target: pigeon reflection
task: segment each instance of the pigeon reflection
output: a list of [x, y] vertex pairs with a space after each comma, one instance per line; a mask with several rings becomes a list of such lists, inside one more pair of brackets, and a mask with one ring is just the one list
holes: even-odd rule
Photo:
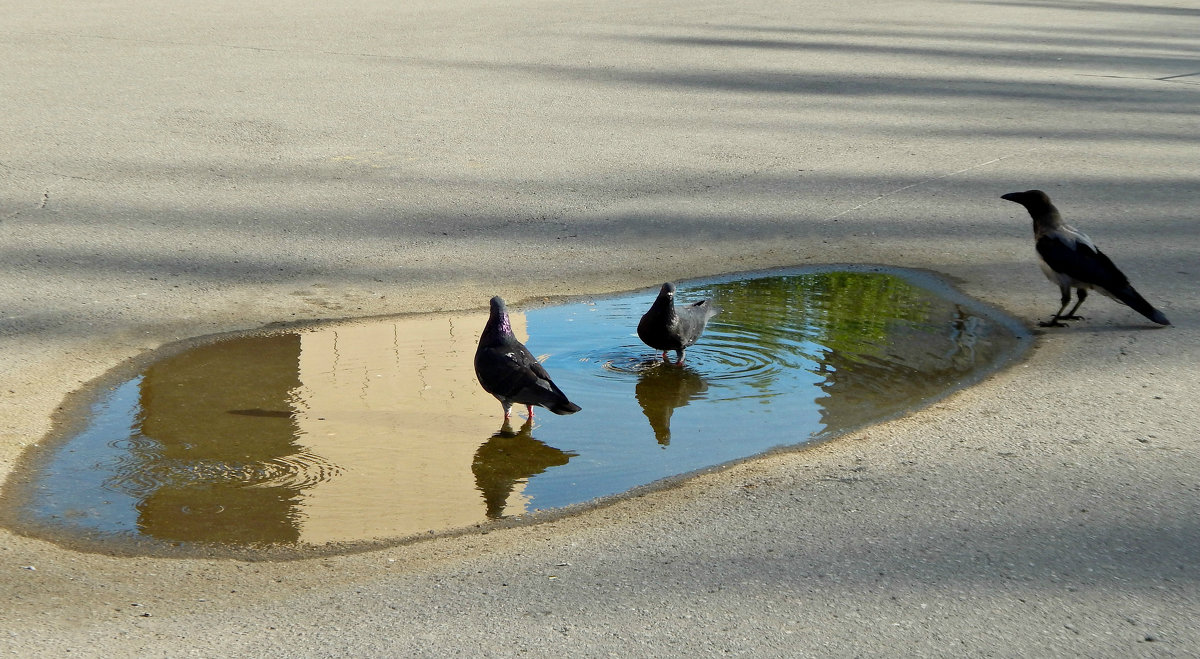
[[667, 446], [670, 441], [670, 421], [675, 409], [686, 405], [691, 401], [701, 398], [708, 386], [703, 377], [693, 369], [685, 365], [677, 366], [657, 361], [655, 365], [641, 371], [635, 390], [635, 396], [650, 424], [660, 445]]
[[513, 430], [509, 420], [505, 419], [501, 429], [496, 433], [476, 451], [472, 465], [477, 488], [483, 493], [487, 518], [496, 519], [503, 517], [505, 505], [515, 485], [545, 471], [549, 468], [567, 464], [569, 459], [578, 455], [551, 447], [532, 437], [532, 420], [527, 419], [517, 432]]

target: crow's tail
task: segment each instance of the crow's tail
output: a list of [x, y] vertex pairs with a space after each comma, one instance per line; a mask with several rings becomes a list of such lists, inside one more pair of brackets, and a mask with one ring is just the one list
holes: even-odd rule
[[1111, 291], [1112, 295], [1116, 298], [1152, 321], [1161, 325], [1169, 325], [1171, 324], [1164, 314], [1149, 303], [1130, 285], [1125, 285], [1123, 288]]

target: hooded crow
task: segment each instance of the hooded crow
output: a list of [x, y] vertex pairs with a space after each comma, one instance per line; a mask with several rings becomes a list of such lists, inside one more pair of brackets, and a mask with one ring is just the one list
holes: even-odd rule
[[[1034, 234], [1041, 267], [1047, 278], [1059, 286], [1061, 293], [1061, 307], [1051, 320], [1038, 323], [1045, 328], [1066, 326], [1060, 321], [1082, 319], [1075, 313], [1086, 298], [1089, 289], [1094, 289], [1127, 305], [1159, 325], [1171, 325], [1164, 314], [1149, 303], [1132, 287], [1126, 277], [1107, 256], [1098, 250], [1088, 236], [1064, 223], [1057, 209], [1042, 190], [1029, 190], [1004, 194], [1000, 198], [1023, 205], [1032, 217]], [[1068, 313], [1064, 313], [1071, 300], [1071, 288], [1075, 288], [1078, 300]]]

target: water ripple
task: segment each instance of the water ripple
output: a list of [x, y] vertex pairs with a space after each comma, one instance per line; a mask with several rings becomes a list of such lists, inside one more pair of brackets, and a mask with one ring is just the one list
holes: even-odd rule
[[242, 462], [216, 459], [172, 459], [163, 457], [158, 450], [149, 454], [144, 452], [123, 454], [107, 467], [114, 473], [105, 483], [106, 487], [140, 498], [164, 488], [184, 488], [214, 485], [235, 485], [258, 488], [278, 487], [299, 490], [303, 490], [333, 479], [342, 473], [342, 468], [311, 452], [303, 450], [292, 455], [257, 461]]

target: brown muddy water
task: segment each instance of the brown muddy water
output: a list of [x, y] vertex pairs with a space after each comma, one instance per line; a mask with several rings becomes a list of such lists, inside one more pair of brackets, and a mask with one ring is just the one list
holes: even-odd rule
[[96, 551], [190, 553], [216, 547], [251, 549], [393, 542], [611, 497], [656, 482], [764, 453], [820, 440], [912, 410], [978, 380], [1023, 352], [1030, 336], [1018, 322], [960, 294], [929, 274], [881, 268], [808, 268], [679, 282], [679, 304], [710, 297], [723, 309], [681, 366], [664, 362], [636, 337], [635, 327], [659, 288], [534, 308], [510, 305], [514, 329], [582, 411], [563, 418], [535, 408], [535, 418], [502, 424], [501, 406], [476, 383], [471, 360], [488, 311], [362, 320], [199, 341], [187, 350], [174, 350], [89, 395], [69, 433], [48, 439], [7, 486], [4, 522], [21, 532]]

